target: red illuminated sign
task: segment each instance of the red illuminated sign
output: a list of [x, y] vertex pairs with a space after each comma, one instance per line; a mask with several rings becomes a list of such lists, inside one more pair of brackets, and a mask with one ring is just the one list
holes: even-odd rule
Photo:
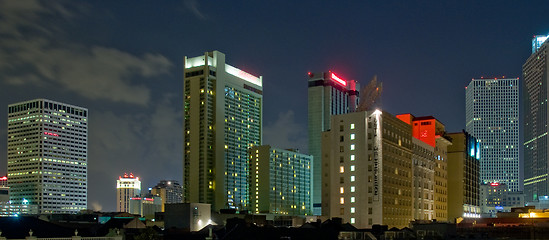
[[0, 181], [4, 181], [8, 179], [7, 178], [5, 175], [4, 177], [0, 177]]
[[135, 178], [132, 172], [131, 174], [130, 172], [129, 176], [126, 172], [123, 176], [125, 178]]
[[491, 186], [499, 186], [499, 183], [490, 183]]
[[45, 135], [55, 136], [58, 137], [59, 135], [54, 133], [48, 132], [44, 132]]
[[346, 81], [340, 78], [333, 73], [331, 73], [331, 78], [340, 84], [344, 86], [346, 86]]

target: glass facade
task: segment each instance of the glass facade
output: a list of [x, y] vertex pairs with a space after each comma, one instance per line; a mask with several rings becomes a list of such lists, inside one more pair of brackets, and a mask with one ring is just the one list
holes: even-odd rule
[[226, 209], [244, 210], [248, 208], [249, 201], [248, 176], [248, 148], [261, 145], [262, 117], [262, 77], [256, 77], [252, 75], [225, 63], [225, 55], [217, 51], [212, 51], [202, 56], [191, 58], [185, 58], [184, 81], [184, 127], [183, 184], [183, 201], [188, 202], [213, 204], [213, 210]]
[[536, 201], [539, 196], [545, 196], [549, 195], [548, 186], [548, 145], [547, 136], [549, 129], [547, 124], [548, 114], [547, 107], [548, 79], [547, 42], [545, 41], [527, 60], [523, 67], [523, 98], [524, 120], [523, 126], [524, 171], [524, 187], [525, 201]]
[[251, 210], [256, 213], [268, 213], [290, 215], [311, 215], [312, 211], [311, 178], [311, 156], [288, 150], [276, 149], [269, 146], [259, 146], [250, 149], [250, 190]]

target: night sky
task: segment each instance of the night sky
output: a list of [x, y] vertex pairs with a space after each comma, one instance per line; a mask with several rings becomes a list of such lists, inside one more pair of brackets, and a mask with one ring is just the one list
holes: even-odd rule
[[263, 78], [264, 103], [263, 126], [263, 143], [282, 148], [298, 148], [307, 153], [307, 72], [334, 71], [343, 78], [357, 80], [364, 86], [375, 74], [383, 84], [382, 107], [392, 114], [411, 113], [417, 116], [433, 115], [446, 125], [448, 132], [459, 131], [465, 127], [464, 88], [473, 77], [521, 77], [522, 65], [531, 53], [531, 39], [533, 34], [549, 34], [548, 1], [262, 1], [253, 4], [249, 1], [14, 1], [0, 1], [0, 121], [0, 175], [6, 174], [7, 104], [38, 98], [44, 98], [89, 108], [88, 169], [88, 207], [95, 210], [115, 211], [115, 180], [125, 172], [132, 172], [143, 179], [143, 189], [154, 186], [161, 179], [182, 180], [182, 65], [184, 56], [194, 57], [216, 49], [225, 53], [229, 64]]

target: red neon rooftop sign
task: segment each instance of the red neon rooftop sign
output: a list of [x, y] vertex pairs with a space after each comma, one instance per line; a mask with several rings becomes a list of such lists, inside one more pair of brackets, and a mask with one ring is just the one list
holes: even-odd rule
[[331, 73], [331, 78], [340, 84], [344, 86], [346, 86], [346, 81], [337, 76], [333, 73]]
[[490, 183], [491, 186], [499, 186], [499, 183]]
[[7, 178], [5, 175], [4, 177], [0, 177], [0, 180], [4, 181], [8, 179]]

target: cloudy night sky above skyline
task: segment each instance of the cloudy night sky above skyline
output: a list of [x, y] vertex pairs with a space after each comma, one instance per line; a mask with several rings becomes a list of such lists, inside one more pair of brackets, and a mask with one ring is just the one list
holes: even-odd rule
[[531, 53], [531, 39], [534, 34], [549, 34], [548, 1], [271, 1], [86, 1], [0, 1], [0, 131], [0, 175], [6, 174], [7, 104], [38, 98], [44, 98], [89, 108], [88, 157], [88, 207], [95, 210], [115, 211], [115, 180], [126, 171], [141, 177], [143, 190], [153, 186], [161, 179], [182, 180], [182, 66], [184, 56], [195, 57], [207, 51], [218, 50], [226, 54], [227, 63], [257, 76], [263, 76], [263, 143], [282, 148], [298, 148], [307, 153], [307, 72], [335, 71], [341, 78], [358, 80], [363, 86], [376, 74], [383, 85], [382, 107], [392, 114], [411, 113], [416, 116], [433, 115], [445, 124], [449, 132], [459, 131], [465, 127], [464, 88], [473, 77], [521, 77], [522, 65]]

